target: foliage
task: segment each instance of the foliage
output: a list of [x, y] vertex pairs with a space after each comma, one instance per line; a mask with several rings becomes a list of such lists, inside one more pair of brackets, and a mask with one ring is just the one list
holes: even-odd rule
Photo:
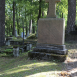
[[[5, 29], [5, 31], [7, 35], [12, 35], [13, 27], [13, 1], [15, 1], [16, 5], [15, 3], [15, 13], [16, 11], [15, 16], [15, 26], [18, 32], [19, 29], [19, 34], [21, 34], [22, 30], [23, 32], [22, 28], [19, 28], [23, 26], [23, 23], [24, 21], [24, 25], [29, 31], [29, 23], [31, 18], [33, 22], [34, 23], [32, 23], [35, 28], [36, 31], [37, 27], [37, 23], [38, 19], [37, 21], [39, 10], [39, 0], [10, 0], [6, 0], [6, 7], [4, 8], [6, 8], [5, 12], [6, 18], [5, 23], [6, 21], [5, 26], [6, 24]], [[57, 5], [56, 10], [58, 18], [61, 18], [62, 16], [62, 12], [63, 14], [64, 19], [65, 17], [66, 24], [67, 26], [67, 21], [68, 7], [68, 1], [66, 0], [61, 0], [61, 2], [58, 2]], [[48, 8], [48, 3], [45, 2], [45, 0], [42, 0], [41, 5], [41, 11], [42, 9], [41, 14], [41, 18], [46, 17]], [[42, 16], [42, 11], [44, 14], [44, 16]], [[26, 28], [25, 31], [26, 33]], [[22, 18], [23, 20], [22, 22]]]
[[37, 39], [36, 34], [32, 34], [26, 39]]
[[20, 46], [18, 45], [13, 45], [13, 48], [18, 48]]
[[6, 55], [13, 56], [13, 49], [6, 49], [5, 51], [4, 49], [4, 53], [6, 53]]
[[59, 72], [57, 71], [61, 71], [62, 67], [62, 63], [58, 63], [50, 61], [44, 61], [40, 60], [42, 61], [34, 60], [29, 60], [27, 55], [29, 54], [27, 53], [22, 53], [19, 57], [15, 58], [9, 57], [11, 58], [6, 57], [2, 58], [4, 57], [0, 57], [0, 70], [1, 68], [0, 73], [0, 77], [32, 77], [30, 76], [36, 77], [37, 74], [37, 77], [45, 77], [46, 76], [51, 77], [55, 76], [53, 77], [58, 77], [57, 73]]
[[7, 49], [3, 51], [6, 53], [7, 52], [12, 52], [14, 50], [12, 49]]
[[62, 14], [63, 12], [63, 16], [65, 20], [65, 24], [67, 27], [67, 22], [68, 10], [68, 0], [61, 0], [62, 1], [57, 3], [56, 13], [57, 11], [57, 16], [60, 18], [62, 18]]

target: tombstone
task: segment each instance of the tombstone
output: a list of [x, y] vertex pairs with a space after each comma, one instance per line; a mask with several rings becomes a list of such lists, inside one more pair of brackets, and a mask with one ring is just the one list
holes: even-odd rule
[[10, 45], [10, 41], [11, 41], [13, 37], [9, 37], [7, 38], [6, 39], [6, 45], [10, 46], [8, 45]]
[[10, 45], [10, 40], [6, 40], [6, 45], [10, 46], [8, 45]]
[[15, 28], [15, 37], [17, 37], [18, 36], [17, 31]]
[[19, 47], [15, 48], [13, 48], [13, 53], [14, 57], [18, 57], [19, 55]]
[[[23, 39], [23, 32], [21, 32], [21, 36]], [[25, 31], [24, 34], [24, 39], [26, 39], [25, 35]]]
[[28, 55], [31, 59], [35, 59], [33, 58], [38, 59], [42, 59], [49, 60], [56, 59], [60, 61], [64, 61], [66, 58], [67, 53], [68, 55], [68, 50], [66, 49], [64, 44], [65, 32], [65, 22], [64, 18], [57, 18], [56, 15], [56, 2], [60, 2], [62, 0], [46, 0], [44, 1], [49, 2], [49, 11], [47, 17], [48, 18], [40, 18], [38, 21], [38, 38], [36, 47], [32, 50], [34, 51], [28, 53]]
[[31, 50], [32, 46], [32, 44], [27, 44], [27, 46], [26, 50]]

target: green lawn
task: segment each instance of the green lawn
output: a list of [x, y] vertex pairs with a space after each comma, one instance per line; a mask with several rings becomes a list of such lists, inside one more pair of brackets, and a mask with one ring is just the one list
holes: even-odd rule
[[[66, 68], [64, 67], [65, 63], [59, 63], [54, 61], [50, 61], [38, 60], [30, 60], [28, 57], [28, 52], [20, 54], [20, 56], [18, 57], [12, 57], [8, 56], [5, 54], [0, 54], [0, 77], [61, 77], [57, 75], [59, 74], [58, 73], [62, 72], [60, 71], [65, 71]], [[74, 53], [75, 53], [76, 50], [77, 52], [77, 42], [67, 42], [66, 44], [65, 42], [66, 45], [67, 50], [68, 48], [69, 54]], [[5, 56], [6, 57], [1, 57], [1, 56]], [[70, 55], [67, 56], [70, 57]]]
[[61, 71], [63, 67], [62, 66], [63, 63], [57, 63], [53, 61], [49, 61], [35, 60], [29, 60], [28, 55], [28, 53], [24, 53], [22, 54], [18, 57], [9, 57], [5, 56], [7, 57], [1, 57], [0, 55], [0, 77], [58, 77], [58, 74], [57, 73]]

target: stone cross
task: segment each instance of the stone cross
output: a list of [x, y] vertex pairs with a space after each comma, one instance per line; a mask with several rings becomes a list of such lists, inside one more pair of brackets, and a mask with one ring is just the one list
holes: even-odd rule
[[45, 0], [48, 4], [49, 2], [49, 9], [47, 17], [50, 18], [56, 18], [56, 2], [60, 2], [62, 0]]

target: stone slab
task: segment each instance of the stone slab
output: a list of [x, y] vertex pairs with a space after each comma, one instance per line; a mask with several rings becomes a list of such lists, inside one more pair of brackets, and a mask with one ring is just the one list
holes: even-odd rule
[[36, 47], [42, 47], [49, 48], [62, 50], [66, 49], [66, 46], [64, 45], [59, 45], [47, 44], [37, 44]]
[[58, 49], [53, 48], [55, 49], [43, 47], [37, 47], [33, 49], [34, 52], [38, 52], [43, 53], [41, 52], [45, 53], [49, 53], [52, 54], [50, 53], [54, 54], [65, 55], [69, 54], [68, 53], [68, 50], [66, 49], [62, 50]]
[[66, 56], [68, 55], [59, 55], [47, 53], [43, 53], [42, 51], [42, 53], [38, 52], [29, 52], [28, 55], [29, 58], [32, 59], [45, 60], [56, 60], [62, 62], [64, 62], [66, 60]]
[[28, 57], [30, 57], [30, 59], [39, 59], [44, 60], [42, 59], [46, 60], [50, 60], [54, 59], [58, 60], [63, 61], [65, 60], [68, 54], [68, 51], [65, 47], [65, 45], [56, 45], [46, 44], [48, 45], [44, 44], [36, 44], [38, 45], [34, 48], [32, 49], [34, 50], [28, 53]]
[[64, 40], [65, 30], [65, 20], [62, 18], [43, 18], [45, 19], [41, 18], [43, 19], [40, 18], [38, 22], [38, 39], [37, 43], [40, 44], [49, 44], [62, 45], [64, 44]]

